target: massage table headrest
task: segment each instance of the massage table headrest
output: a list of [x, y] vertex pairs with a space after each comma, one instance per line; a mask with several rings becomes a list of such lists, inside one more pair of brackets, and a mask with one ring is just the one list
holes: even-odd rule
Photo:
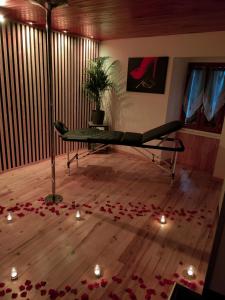
[[150, 130], [143, 133], [142, 139], [142, 143], [145, 143], [154, 139], [161, 138], [159, 137], [165, 136], [173, 132], [177, 131], [183, 127], [184, 125], [182, 121], [172, 121], [163, 125]]
[[69, 130], [66, 126], [65, 124], [60, 121], [56, 121], [54, 124], [54, 125], [56, 129], [60, 134], [61, 135], [63, 135], [69, 131]]

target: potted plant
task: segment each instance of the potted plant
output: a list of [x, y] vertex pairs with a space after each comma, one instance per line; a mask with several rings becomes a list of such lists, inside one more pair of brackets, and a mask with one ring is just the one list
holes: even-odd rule
[[87, 69], [86, 70], [86, 74], [87, 78], [84, 87], [90, 98], [90, 100], [94, 101], [96, 105], [96, 109], [92, 111], [91, 121], [95, 124], [103, 124], [105, 112], [102, 109], [101, 111], [102, 105], [103, 96], [106, 91], [111, 89], [114, 85], [111, 79], [111, 73], [112, 69], [116, 62], [116, 60], [110, 64], [108, 64], [109, 57], [99, 57], [90, 61]]

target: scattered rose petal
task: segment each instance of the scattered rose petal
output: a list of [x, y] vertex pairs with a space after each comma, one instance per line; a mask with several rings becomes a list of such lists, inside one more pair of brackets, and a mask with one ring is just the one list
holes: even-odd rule
[[23, 292], [19, 295], [23, 298], [25, 298], [27, 296], [27, 292], [25, 291]]
[[47, 293], [48, 292], [44, 289], [43, 289], [40, 291], [41, 295], [41, 296], [45, 296]]
[[164, 292], [163, 291], [160, 295], [163, 299], [167, 299], [168, 297], [168, 295]]
[[89, 298], [88, 294], [85, 293], [81, 295], [81, 300], [89, 300]]

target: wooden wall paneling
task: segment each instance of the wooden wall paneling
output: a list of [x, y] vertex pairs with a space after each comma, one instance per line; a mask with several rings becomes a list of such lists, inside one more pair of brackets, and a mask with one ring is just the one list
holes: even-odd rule
[[[2, 97], [0, 92], [0, 172], [5, 168], [4, 163], [5, 155], [5, 151], [3, 155], [2, 151], [3, 153], [3, 149], [5, 149], [4, 135], [3, 126], [3, 119], [1, 103], [2, 103]], [[1, 76], [0, 78], [0, 89], [1, 87]], [[4, 155], [4, 158], [3, 156]]]
[[[58, 97], [58, 59], [58, 52], [57, 39], [57, 35], [56, 33], [52, 33], [52, 48], [53, 66], [53, 77], [54, 93], [53, 97], [54, 97], [55, 110], [54, 112], [55, 116], [55, 120], [58, 120], [58, 114], [59, 110], [58, 105], [59, 100]], [[55, 142], [56, 156], [59, 152], [59, 138], [58, 134], [55, 133]]]
[[44, 79], [44, 70], [43, 51], [44, 51], [43, 46], [43, 32], [41, 31], [40, 30], [38, 34], [39, 48], [39, 58], [38, 56], [40, 68], [39, 71], [40, 92], [40, 97], [41, 121], [41, 127], [42, 137], [43, 155], [43, 159], [47, 158], [47, 150], [46, 152], [47, 146], [46, 138], [47, 134], [46, 125], [46, 120], [45, 101], [45, 84], [46, 86]]
[[211, 174], [213, 173], [219, 144], [219, 139], [212, 138], [181, 132], [180, 131], [177, 135], [183, 142], [185, 146], [185, 150], [183, 153], [179, 153], [178, 158], [178, 162], [189, 167], [197, 170], [201, 170], [207, 172]]
[[[54, 106], [53, 117], [56, 121], [57, 120], [56, 111], [56, 84], [57, 80], [56, 79], [55, 62], [56, 58], [55, 53], [55, 47], [54, 43], [55, 33], [52, 33], [51, 37], [51, 41], [52, 49], [51, 47], [52, 57], [52, 85], [53, 87], [52, 94]], [[57, 135], [55, 131], [54, 132], [55, 139], [54, 141], [55, 145], [54, 146], [55, 151], [55, 155], [57, 155]]]
[[36, 54], [36, 49], [37, 45], [35, 43], [34, 34], [34, 30], [31, 26], [30, 31], [31, 49], [31, 67], [32, 67], [31, 71], [33, 86], [33, 108], [34, 128], [34, 134], [33, 139], [34, 137], [35, 156], [35, 160], [33, 161], [38, 161], [40, 160], [39, 143], [39, 139], [38, 120], [38, 113], [37, 94], [37, 90], [36, 71], [37, 73], [36, 66], [36, 62], [35, 58]]
[[23, 79], [24, 99], [24, 109], [25, 113], [24, 118], [26, 121], [26, 144], [27, 156], [28, 158], [27, 163], [31, 162], [32, 158], [31, 147], [31, 131], [30, 118], [29, 99], [30, 99], [29, 94], [29, 85], [28, 76], [27, 57], [27, 50], [26, 52], [27, 45], [26, 40], [27, 42], [26, 33], [26, 27], [22, 25], [22, 37], [21, 35], [22, 41], [22, 51], [23, 71]]
[[28, 26], [26, 26], [26, 43], [27, 61], [28, 81], [28, 85], [29, 97], [27, 100], [27, 104], [29, 108], [29, 110], [30, 124], [27, 126], [30, 126], [30, 137], [31, 157], [31, 162], [34, 162], [35, 160], [35, 143], [34, 139], [35, 135], [34, 113], [33, 100], [33, 91], [32, 72], [32, 68], [31, 61], [32, 63], [31, 54], [31, 44], [30, 27]]
[[[73, 128], [73, 89], [74, 89], [73, 85], [72, 77], [73, 69], [73, 52], [71, 46], [72, 48], [72, 39], [73, 38], [69, 37], [68, 50], [68, 56], [69, 74], [68, 78], [69, 82], [68, 85], [68, 89], [70, 101], [69, 109], [70, 121], [70, 128]], [[69, 150], [70, 152], [73, 148], [73, 146], [72, 142], [69, 146]], [[72, 87], [73, 87], [73, 88], [69, 88]]]
[[[93, 48], [93, 43], [90, 43], [92, 42], [88, 39], [89, 48], [88, 49], [88, 56], [87, 67], [89, 63], [89, 62], [91, 59], [94, 47]], [[90, 121], [91, 117], [91, 112], [90, 114], [91, 110], [91, 102], [88, 95], [86, 93], [86, 95], [88, 102], [88, 111], [89, 113], [88, 118]]]
[[[73, 84], [71, 80], [71, 37], [68, 36], [67, 53], [67, 65], [68, 73], [67, 86], [68, 98], [68, 102], [69, 120], [69, 127], [72, 128], [72, 124], [73, 114], [72, 116], [73, 112], [71, 108], [72, 104], [71, 90], [73, 89], [73, 85]], [[71, 146], [73, 145], [69, 145], [69, 151], [71, 150]], [[70, 88], [71, 86], [72, 88]]]
[[[15, 90], [15, 104], [14, 102], [15, 108], [15, 112], [14, 127], [18, 137], [18, 146], [19, 150], [17, 153], [17, 165], [24, 165], [24, 157], [23, 142], [22, 138], [23, 136], [21, 120], [21, 106], [20, 85], [19, 77], [18, 62], [18, 51], [17, 32], [17, 28], [15, 24], [13, 24], [12, 27], [12, 50], [13, 64], [14, 68], [13, 71], [15, 79], [14, 81], [13, 79]], [[11, 77], [12, 79], [13, 75], [13, 73]]]
[[[46, 35], [44, 31], [40, 30], [24, 25], [9, 23], [1, 26], [0, 31], [0, 86], [1, 90], [0, 99], [0, 172], [44, 159], [49, 157], [49, 112], [47, 86], [48, 79], [47, 74]], [[83, 88], [85, 77], [85, 71], [89, 59], [94, 58], [98, 52], [98, 42], [93, 41], [78, 37], [73, 37], [60, 33], [53, 32], [52, 38], [53, 70], [53, 94], [55, 106], [55, 119], [61, 120], [66, 123], [69, 128], [74, 128], [86, 127], [90, 117], [90, 112], [92, 105], [87, 99], [87, 95]], [[63, 154], [66, 150], [66, 145], [56, 136], [56, 154]], [[82, 147], [86, 144], [71, 143], [69, 147], [71, 151], [78, 147]]]
[[4, 25], [3, 30], [3, 50], [4, 64], [4, 68], [5, 84], [7, 101], [6, 104], [7, 106], [6, 113], [8, 120], [5, 130], [9, 133], [10, 136], [9, 141], [10, 147], [8, 155], [10, 156], [10, 164], [9, 168], [12, 168], [16, 166], [15, 163], [14, 144], [14, 134], [13, 130], [12, 113], [11, 91], [10, 88], [10, 79], [8, 61], [8, 54], [7, 35], [7, 29]]
[[17, 48], [18, 53], [17, 54], [17, 65], [16, 63], [18, 70], [18, 82], [15, 83], [20, 86], [18, 87], [19, 91], [19, 96], [17, 93], [17, 98], [18, 100], [20, 96], [20, 112], [18, 110], [18, 116], [20, 113], [19, 119], [20, 126], [19, 131], [21, 146], [21, 154], [23, 157], [23, 163], [26, 164], [28, 163], [28, 159], [27, 140], [27, 136], [26, 115], [25, 100], [24, 79], [24, 73], [23, 66], [24, 68], [23, 60], [22, 39], [22, 25], [18, 25], [18, 26], [15, 25], [16, 36], [17, 34], [16, 40]]
[[44, 99], [45, 107], [45, 111], [46, 115], [45, 118], [45, 122], [46, 132], [43, 134], [45, 134], [46, 144], [46, 157], [49, 157], [50, 155], [50, 147], [49, 128], [49, 113], [48, 94], [48, 89], [47, 66], [47, 39], [46, 34], [43, 34], [43, 69], [44, 79], [45, 95]]
[[3, 45], [3, 40], [2, 42], [3, 36], [2, 29], [0, 28], [1, 35], [0, 36], [0, 82], [1, 94], [0, 92], [1, 99], [0, 97], [1, 103], [0, 109], [1, 117], [0, 121], [1, 126], [0, 130], [1, 138], [1, 149], [2, 165], [2, 169], [0, 170], [5, 170], [9, 168], [10, 168], [10, 148], [9, 135], [7, 121], [8, 123], [7, 116], [7, 105], [6, 101], [3, 101], [6, 99], [6, 95], [5, 86], [6, 88], [5, 81], [4, 66]]
[[[83, 82], [85, 82], [86, 78], [86, 72], [88, 56], [88, 40], [86, 39], [84, 39], [84, 55], [85, 57], [83, 71]], [[88, 125], [88, 103], [86, 97], [86, 93], [84, 89], [83, 90], [84, 109], [84, 117], [85, 127], [89, 126]]]
[[42, 116], [42, 109], [41, 104], [42, 100], [41, 96], [40, 75], [40, 63], [39, 65], [40, 57], [40, 49], [39, 34], [38, 30], [35, 30], [34, 33], [34, 40], [35, 56], [36, 74], [37, 94], [37, 105], [38, 109], [37, 120], [38, 143], [39, 149], [38, 153], [39, 155], [39, 159], [44, 159], [43, 150], [43, 138], [42, 123], [43, 125]]
[[[81, 99], [80, 87], [81, 83], [81, 39], [78, 39], [78, 55], [77, 60], [78, 76], [78, 86], [77, 84], [78, 88], [77, 107], [80, 107], [81, 105], [80, 99]], [[77, 110], [77, 128], [81, 128], [80, 112], [82, 111], [78, 110], [80, 111]], [[78, 145], [78, 149], [80, 148], [81, 144], [79, 141]]]
[[[69, 106], [70, 100], [68, 96], [68, 70], [69, 72], [67, 60], [68, 58], [68, 36], [66, 35], [64, 35], [64, 45], [63, 45], [65, 50], [64, 61], [64, 83], [65, 81], [64, 88], [64, 107], [66, 119], [65, 123], [68, 124], [69, 128], [71, 128], [70, 125], [70, 113]], [[66, 143], [64, 143], [64, 150], [66, 153], [66, 147], [67, 147]]]
[[[62, 55], [61, 50], [61, 34], [59, 34], [58, 39], [58, 60], [59, 76], [59, 114], [58, 116], [59, 120], [64, 121], [63, 118], [62, 113], [62, 109], [61, 105], [62, 101], [61, 102], [62, 95], [61, 97], [62, 85], [62, 74], [61, 59]], [[59, 153], [62, 153], [62, 143], [63, 143], [61, 139], [60, 140], [60, 144]]]
[[35, 79], [36, 83], [36, 87], [37, 103], [36, 102], [37, 109], [36, 114], [37, 112], [37, 124], [36, 133], [38, 134], [38, 138], [37, 143], [38, 141], [37, 148], [37, 152], [39, 159], [40, 160], [44, 158], [43, 155], [43, 142], [41, 128], [42, 130], [42, 121], [41, 98], [40, 76], [39, 54], [39, 44], [40, 46], [38, 32], [36, 29], [34, 32], [34, 43], [35, 47], [32, 48], [34, 48], [35, 58], [36, 74]]
[[[77, 80], [76, 65], [77, 47], [75, 47], [75, 44], [77, 44], [77, 37], [76, 39], [72, 39], [72, 63], [72, 73], [71, 71], [72, 82], [73, 90], [72, 88], [73, 94], [73, 107], [72, 111], [73, 115], [73, 125], [72, 127], [73, 129], [76, 128], [76, 118], [77, 118], [76, 114], [77, 114], [76, 110], [76, 106], [77, 88]], [[73, 149], [76, 149], [77, 147], [77, 143], [73, 143]]]
[[[80, 101], [79, 108], [80, 106], [79, 114], [80, 124], [80, 128], [84, 127], [83, 124], [83, 92], [82, 88], [83, 82], [83, 59], [84, 61], [83, 52], [84, 45], [83, 42], [83, 38], [81, 38], [80, 43], [81, 41], [80, 56], [80, 83], [79, 87], [80, 91]], [[82, 149], [84, 145], [82, 142], [80, 146]]]
[[[87, 127], [87, 120], [85, 119], [86, 117], [86, 112], [84, 92], [84, 88], [83, 88], [85, 80], [84, 81], [85, 69], [86, 58], [85, 55], [85, 40], [83, 37], [82, 39], [83, 44], [82, 47], [82, 78], [81, 92], [82, 96], [81, 98], [82, 104], [82, 127]], [[85, 144], [83, 143], [82, 147], [85, 147]]]
[[[61, 34], [62, 38], [61, 40], [62, 44], [61, 43], [62, 51], [62, 97], [61, 102], [62, 100], [62, 105], [63, 119], [66, 124], [67, 124], [67, 107], [65, 98], [66, 92], [66, 72], [67, 72], [65, 64], [65, 58], [66, 52], [65, 43], [66, 39], [64, 34]], [[66, 143], [63, 143], [63, 152], [66, 152]]]
[[[78, 103], [78, 88], [77, 88], [79, 83], [78, 80], [79, 80], [78, 75], [78, 52], [79, 50], [78, 39], [77, 37], [75, 41], [74, 39], [74, 44], [78, 45], [75, 47], [74, 60], [74, 83], [75, 87], [74, 94], [74, 128], [77, 128], [78, 110], [77, 111]], [[77, 152], [78, 147], [78, 143], [75, 143], [75, 146]]]

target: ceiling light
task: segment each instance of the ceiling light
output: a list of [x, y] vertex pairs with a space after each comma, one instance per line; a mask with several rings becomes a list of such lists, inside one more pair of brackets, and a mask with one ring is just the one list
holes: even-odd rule
[[34, 23], [31, 21], [28, 22], [29, 25], [33, 25]]
[[6, 4], [6, 0], [0, 0], [0, 6], [5, 6]]
[[91, 34], [90, 38], [93, 39], [94, 38]]
[[63, 30], [64, 33], [68, 33], [68, 30]]
[[4, 23], [5, 22], [5, 18], [1, 13], [0, 15], [0, 23]]

